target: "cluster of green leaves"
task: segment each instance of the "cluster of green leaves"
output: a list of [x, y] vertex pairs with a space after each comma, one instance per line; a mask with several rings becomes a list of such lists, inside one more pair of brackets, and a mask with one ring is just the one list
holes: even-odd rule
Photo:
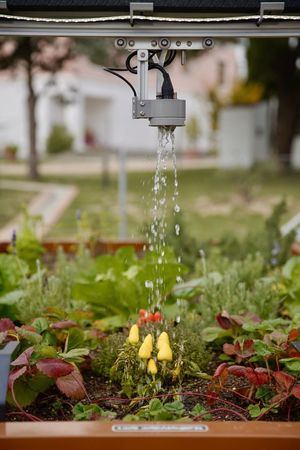
[[[128, 414], [123, 417], [124, 422], [145, 421], [187, 421], [194, 420], [199, 417], [203, 420], [211, 420], [212, 416], [203, 405], [197, 403], [190, 412], [181, 401], [177, 400], [170, 402], [154, 398], [147, 404], [139, 408], [135, 414]], [[84, 404], [80, 402], [73, 407], [73, 418], [78, 421], [91, 420], [100, 420], [104, 419], [109, 420], [116, 418], [116, 412], [105, 410], [96, 404]]]
[[[58, 388], [66, 395], [75, 399], [84, 398], [86, 394], [80, 372], [77, 367], [81, 365], [89, 354], [91, 349], [96, 347], [100, 337], [96, 330], [90, 329], [83, 329], [80, 325], [80, 320], [76, 321], [67, 318], [63, 310], [51, 309], [47, 316], [36, 318], [27, 325], [18, 327], [9, 319], [0, 319], [0, 333], [2, 341], [18, 340], [19, 344], [14, 359], [11, 364], [12, 368], [9, 378], [8, 402], [21, 408], [33, 402], [39, 394], [47, 389], [55, 382]], [[80, 317], [82, 321], [82, 313]]]
[[27, 211], [23, 209], [22, 222], [21, 227], [15, 238], [14, 238], [11, 246], [10, 251], [18, 256], [19, 258], [27, 263], [31, 272], [35, 272], [37, 263], [41, 258], [44, 252], [43, 246], [41, 244], [38, 238], [37, 239], [36, 229], [38, 225], [41, 221], [41, 217], [37, 216], [33, 216], [29, 215]]
[[161, 293], [162, 299], [172, 290], [179, 272], [185, 273], [186, 269], [183, 265], [179, 264], [172, 250], [165, 249], [165, 259], [163, 264], [158, 264], [158, 255], [148, 251], [143, 258], [138, 258], [133, 248], [127, 247], [119, 250], [113, 255], [104, 255], [94, 258], [83, 270], [79, 270], [75, 273], [72, 291], [73, 299], [88, 303], [98, 318], [103, 318], [101, 325], [109, 328], [111, 324], [121, 326], [125, 324], [129, 317], [137, 314], [139, 309], [148, 307], [148, 303], [151, 293], [147, 285], [155, 284], [157, 277], [162, 278]]
[[191, 280], [181, 285], [176, 285], [172, 292], [172, 296], [179, 300], [188, 300], [190, 305], [201, 317], [204, 325], [208, 326], [213, 324], [218, 313], [224, 309], [231, 314], [242, 314], [248, 312], [254, 313], [263, 318], [271, 318], [276, 317], [281, 303], [282, 295], [279, 289], [276, 289], [275, 280], [272, 276], [266, 277], [262, 277], [263, 265], [263, 261], [260, 255], [250, 256], [243, 261], [237, 261], [228, 266], [220, 272], [213, 271], [209, 272], [207, 266], [205, 269], [205, 274], [199, 278]]
[[176, 236], [173, 223], [168, 233], [168, 244], [174, 248], [176, 255], [181, 257], [184, 264], [189, 268], [191, 272], [198, 272], [197, 266], [199, 266], [201, 250], [208, 254], [208, 264], [218, 265], [222, 268], [235, 261], [242, 261], [249, 257], [254, 257], [259, 253], [263, 261], [264, 270], [283, 265], [291, 255], [290, 249], [296, 233], [292, 232], [283, 237], [280, 230], [282, 218], [287, 209], [286, 202], [283, 200], [273, 207], [274, 208], [271, 214], [266, 220], [263, 228], [249, 233], [243, 238], [239, 238], [233, 233], [228, 233], [218, 242], [202, 242], [192, 237], [187, 233], [184, 218], [181, 214], [176, 218], [176, 222], [180, 224], [181, 236]]
[[284, 303], [285, 311], [290, 317], [294, 317], [295, 314], [300, 314], [300, 256], [289, 259], [284, 266], [282, 270], [282, 278], [280, 286], [285, 299]]
[[300, 344], [297, 340], [300, 335], [300, 316], [295, 316], [292, 321], [280, 318], [262, 321], [257, 317], [230, 315], [225, 311], [216, 317], [220, 326], [219, 332], [213, 336], [212, 329], [206, 330], [208, 341], [213, 339], [219, 349], [223, 342], [223, 353], [220, 357], [224, 362], [218, 367], [213, 378], [211, 389], [220, 392], [224, 388], [228, 375], [243, 378], [249, 384], [242, 387], [243, 395], [250, 400], [254, 398], [255, 404], [250, 405], [248, 411], [252, 418], [261, 417], [270, 412], [276, 413], [280, 407], [289, 403], [289, 407], [296, 407], [300, 400], [300, 386], [298, 382], [300, 373]]
[[159, 399], [155, 398], [150, 401], [147, 405], [143, 406], [134, 414], [128, 414], [122, 419], [127, 422], [140, 421], [183, 421], [187, 422], [196, 418], [200, 417], [205, 420], [211, 420], [212, 417], [203, 405], [197, 403], [190, 412], [187, 410], [182, 402], [178, 400], [175, 400], [171, 402], [164, 402]]

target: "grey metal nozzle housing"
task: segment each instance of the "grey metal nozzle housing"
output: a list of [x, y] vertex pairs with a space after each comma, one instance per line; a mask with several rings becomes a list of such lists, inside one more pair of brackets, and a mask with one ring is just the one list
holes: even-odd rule
[[171, 127], [184, 126], [186, 117], [186, 101], [177, 99], [163, 99], [145, 100], [141, 100], [134, 96], [133, 101], [133, 119], [143, 119], [148, 118], [151, 126], [166, 126]]

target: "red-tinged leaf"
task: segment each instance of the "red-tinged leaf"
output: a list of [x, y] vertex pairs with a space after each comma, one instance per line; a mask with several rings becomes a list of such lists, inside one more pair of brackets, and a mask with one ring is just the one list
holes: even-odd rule
[[268, 370], [264, 368], [259, 368], [261, 367], [254, 369], [255, 379], [254, 385], [259, 386], [266, 384], [270, 381], [270, 376]]
[[16, 368], [11, 371], [8, 378], [8, 386], [11, 391], [13, 390], [13, 387], [16, 380], [26, 373], [27, 369], [28, 368], [24, 366], [18, 369]]
[[51, 327], [51, 328], [56, 329], [67, 329], [79, 326], [77, 324], [77, 323], [71, 320], [64, 320], [52, 324]]
[[34, 348], [33, 346], [28, 348], [15, 359], [11, 364], [13, 366], [21, 366], [19, 365], [25, 366], [29, 366], [30, 362], [29, 361], [32, 354], [34, 350]]
[[235, 346], [232, 344], [225, 343], [223, 346], [223, 352], [229, 356], [231, 356], [235, 355], [236, 351], [235, 353]]
[[268, 383], [270, 378], [267, 369], [263, 368], [257, 368], [255, 369], [248, 367], [233, 365], [235, 366], [230, 366], [228, 369], [229, 373], [235, 376], [247, 378], [250, 383], [256, 386], [260, 386]]
[[225, 362], [221, 364], [220, 364], [215, 371], [213, 376], [214, 378], [218, 378], [223, 374], [226, 369], [227, 372], [227, 363]]
[[296, 329], [292, 329], [289, 333], [288, 337], [288, 341], [291, 342], [296, 340], [299, 336], [299, 331]]
[[243, 359], [252, 356], [255, 352], [254, 348], [253, 347], [253, 343], [254, 343], [252, 339], [247, 339], [241, 344], [240, 342], [236, 342], [235, 346], [234, 347], [236, 355]]
[[0, 332], [4, 332], [8, 331], [16, 329], [15, 328], [15, 326], [13, 322], [8, 318], [2, 318], [4, 319], [0, 319]]
[[288, 392], [289, 392], [295, 383], [296, 379], [293, 376], [286, 373], [282, 371], [275, 371], [277, 372], [273, 372], [273, 376], [276, 382], [278, 387], [281, 391]]
[[246, 321], [244, 317], [237, 315], [231, 315], [229, 318], [235, 325], [242, 326], [245, 322]]
[[222, 311], [224, 312], [218, 314], [216, 317], [216, 319], [221, 328], [225, 329], [226, 330], [231, 328], [232, 326], [232, 325], [229, 314], [225, 311]]
[[246, 377], [246, 373], [247, 369], [243, 366], [233, 365], [229, 367], [228, 368], [228, 372], [233, 375], [239, 377]]
[[296, 349], [292, 348], [288, 350], [288, 356], [292, 358], [300, 358], [300, 351], [299, 353]]
[[292, 391], [292, 395], [293, 395], [298, 399], [300, 399], [300, 385], [297, 385], [293, 387]]
[[74, 366], [71, 364], [67, 362], [57, 358], [46, 358], [39, 360], [36, 365], [39, 371], [40, 371], [45, 375], [51, 378], [56, 378], [54, 379], [68, 375], [74, 370]]
[[83, 380], [80, 372], [76, 369], [71, 373], [62, 377], [60, 377], [56, 380], [56, 384], [59, 390], [63, 393], [68, 397], [75, 400], [80, 400], [86, 397], [86, 391], [84, 387]]

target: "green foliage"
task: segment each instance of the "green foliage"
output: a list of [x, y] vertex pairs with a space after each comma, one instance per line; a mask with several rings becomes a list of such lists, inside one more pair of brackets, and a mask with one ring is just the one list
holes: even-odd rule
[[84, 421], [104, 419], [113, 419], [116, 417], [116, 413], [109, 411], [105, 410], [98, 405], [96, 404], [84, 404], [80, 402], [76, 404], [73, 408], [72, 413], [73, 411], [73, 419], [76, 421]]
[[139, 309], [147, 307], [150, 296], [153, 295], [150, 289], [146, 287], [146, 281], [151, 281], [155, 287], [155, 281], [158, 276], [162, 279], [161, 290], [162, 301], [171, 290], [176, 281], [176, 277], [179, 270], [184, 274], [186, 270], [183, 265], [178, 263], [171, 249], [165, 249], [165, 262], [159, 266], [157, 263], [157, 255], [148, 251], [143, 258], [138, 259], [133, 248], [122, 248], [114, 255], [105, 255], [97, 257], [88, 265], [88, 269], [79, 270], [75, 276], [75, 280], [72, 292], [73, 298], [77, 300], [87, 302], [99, 317], [118, 316], [122, 318], [124, 325], [131, 314], [136, 314]]
[[23, 211], [22, 223], [21, 228], [16, 237], [16, 240], [13, 240], [10, 250], [11, 253], [15, 253], [19, 258], [27, 263], [31, 272], [35, 272], [38, 259], [39, 261], [43, 254], [44, 250], [36, 234], [36, 229], [37, 225], [41, 222], [41, 218], [38, 216], [30, 216], [26, 210]]
[[111, 369], [115, 362], [118, 356], [119, 351], [124, 343], [125, 338], [122, 333], [115, 333], [109, 335], [101, 341], [98, 347], [97, 351], [97, 355], [92, 361], [92, 368], [95, 373], [99, 376], [107, 379], [110, 377], [110, 373]]
[[19, 297], [14, 306], [14, 318], [23, 323], [28, 323], [33, 319], [45, 313], [50, 308], [61, 308], [65, 310], [69, 310], [72, 309], [72, 303], [69, 290], [68, 280], [61, 276], [52, 275], [48, 277], [44, 271], [38, 270], [38, 272], [29, 278], [23, 280], [19, 293]]
[[163, 403], [160, 399], [152, 399], [148, 405], [141, 407], [135, 415], [129, 415], [125, 416], [124, 421], [167, 421], [183, 419], [185, 417], [186, 413], [184, 405], [181, 401], [177, 400], [170, 402]]
[[272, 278], [260, 277], [262, 269], [262, 259], [258, 256], [253, 258], [251, 256], [244, 261], [233, 263], [225, 273], [211, 272], [198, 279], [192, 280], [182, 285], [177, 286], [173, 291], [173, 295], [177, 298], [188, 299], [195, 309], [201, 316], [203, 324], [208, 326], [213, 324], [218, 313], [225, 310], [232, 314], [243, 314], [247, 312], [255, 313], [262, 318], [270, 318], [275, 317], [279, 309], [282, 297]]
[[[187, 266], [190, 270], [194, 269], [197, 259], [199, 259], [199, 251], [200, 247], [196, 239], [190, 236], [186, 229], [186, 225], [182, 213], [176, 214], [176, 216], [173, 220], [173, 222], [167, 234], [167, 244], [174, 249], [175, 254], [180, 257], [183, 264]], [[175, 226], [177, 223], [180, 227], [180, 232], [179, 237], [175, 232]]]
[[53, 126], [51, 131], [47, 139], [46, 148], [47, 148], [47, 152], [51, 154], [55, 154], [70, 150], [72, 149], [74, 139], [68, 130], [64, 125], [57, 124]]
[[140, 330], [143, 336], [150, 334], [155, 337], [162, 331], [167, 331], [171, 339], [171, 346], [173, 353], [173, 360], [166, 365], [156, 360], [158, 352], [154, 341], [153, 346], [152, 357], [155, 360], [158, 371], [155, 377], [151, 377], [147, 372], [147, 365], [148, 361], [141, 360], [138, 353], [141, 343], [133, 345], [128, 342], [125, 335], [121, 333], [110, 335], [101, 342], [98, 348], [96, 356], [92, 363], [93, 371], [98, 375], [109, 379], [122, 386], [122, 392], [130, 398], [135, 394], [142, 395], [152, 395], [165, 389], [170, 381], [175, 385], [180, 385], [183, 380], [191, 377], [196, 378], [209, 378], [206, 374], [202, 372], [206, 367], [211, 356], [207, 351], [201, 335], [200, 320], [196, 317], [190, 316], [186, 320], [182, 320], [180, 324], [167, 324], [163, 329], [161, 324], [155, 323], [149, 323], [145, 328]]
[[198, 418], [201, 420], [211, 420], [212, 416], [203, 405], [197, 403], [190, 412], [181, 401], [177, 400], [170, 402], [164, 402], [156, 398], [151, 400], [147, 405], [143, 406], [134, 414], [128, 414], [122, 419], [127, 422], [144, 421], [189, 421], [192, 419]]
[[253, 255], [260, 253], [264, 259], [266, 268], [280, 266], [284, 264], [290, 255], [290, 249], [295, 237], [295, 233], [292, 230], [287, 236], [282, 236], [280, 228], [282, 216], [286, 211], [286, 202], [281, 200], [274, 208], [272, 213], [265, 223], [265, 226], [261, 232], [256, 231], [248, 234], [244, 240], [240, 241], [233, 235], [224, 236], [220, 244], [220, 250], [221, 254], [228, 257], [232, 260], [240, 260], [245, 258], [249, 255]]
[[282, 293], [285, 297], [285, 301], [284, 303], [285, 309], [288, 315], [292, 317], [296, 314], [300, 313], [300, 257], [294, 257], [289, 259], [282, 269], [282, 283], [281, 285]]

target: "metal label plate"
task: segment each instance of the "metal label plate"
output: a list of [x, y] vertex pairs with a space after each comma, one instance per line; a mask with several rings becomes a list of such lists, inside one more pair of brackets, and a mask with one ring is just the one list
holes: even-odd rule
[[112, 431], [122, 433], [131, 432], [135, 433], [146, 432], [162, 433], [166, 432], [175, 433], [190, 433], [197, 432], [195, 433], [203, 432], [207, 432], [209, 429], [207, 425], [197, 424], [198, 425], [186, 424], [165, 424], [167, 425], [151, 424], [120, 424], [112, 426]]

